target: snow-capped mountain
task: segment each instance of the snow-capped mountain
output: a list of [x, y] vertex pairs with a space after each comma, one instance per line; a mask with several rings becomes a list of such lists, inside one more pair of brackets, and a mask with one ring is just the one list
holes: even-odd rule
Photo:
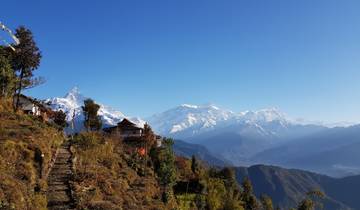
[[[75, 130], [78, 131], [84, 128], [82, 123], [84, 119], [81, 106], [83, 106], [84, 102], [88, 97], [82, 95], [77, 87], [72, 88], [63, 98], [59, 97], [48, 99], [45, 101], [50, 104], [50, 105], [53, 110], [60, 110], [64, 111], [67, 115], [66, 119], [70, 122], [74, 116], [75, 126]], [[100, 106], [98, 113], [102, 120], [104, 126], [108, 126], [115, 125], [124, 118], [128, 118], [135, 123], [141, 126], [143, 126], [145, 122], [139, 118], [126, 117], [123, 113], [105, 105], [99, 104]]]
[[296, 125], [296, 122], [287, 117], [285, 114], [274, 108], [255, 111], [248, 111], [237, 113], [227, 110], [221, 109], [213, 105], [206, 105], [200, 106], [194, 105], [184, 104], [159, 114], [156, 114], [149, 118], [147, 120], [154, 130], [162, 135], [185, 139], [190, 138], [208, 132], [221, 129], [236, 129], [231, 131], [241, 134], [251, 134], [262, 136], [282, 135], [279, 130], [285, 130], [292, 125]]
[[166, 136], [176, 136], [187, 137], [195, 135], [212, 129], [220, 124], [233, 120], [236, 116], [236, 114], [230, 111], [222, 110], [217, 107], [212, 105], [202, 106], [191, 105], [187, 104], [184, 104], [177, 107], [164, 112], [159, 114], [156, 114], [149, 118], [147, 120], [154, 130], [159, 133]]
[[315, 125], [305, 125], [293, 120], [276, 108], [264, 109], [257, 111], [246, 111], [237, 113], [227, 110], [221, 109], [213, 105], [205, 105], [201, 106], [185, 104], [159, 114], [154, 115], [146, 120], [158, 134], [179, 139], [192, 143], [200, 144], [204, 146], [212, 152], [232, 161], [233, 165], [242, 165], [251, 164], [250, 159], [252, 156], [264, 150], [283, 143], [292, 139], [308, 135], [326, 129], [326, 127]]

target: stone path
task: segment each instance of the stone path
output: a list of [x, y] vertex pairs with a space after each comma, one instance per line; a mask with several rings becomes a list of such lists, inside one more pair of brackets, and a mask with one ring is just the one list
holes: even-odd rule
[[60, 147], [54, 164], [50, 172], [48, 179], [48, 189], [47, 193], [48, 205], [48, 209], [53, 210], [57, 210], [74, 209], [74, 203], [72, 198], [70, 185], [69, 181], [72, 177], [72, 164], [70, 148], [70, 144], [67, 142]]

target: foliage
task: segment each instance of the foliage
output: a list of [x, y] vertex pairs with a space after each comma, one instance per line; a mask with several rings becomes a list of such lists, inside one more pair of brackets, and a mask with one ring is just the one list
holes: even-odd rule
[[155, 141], [156, 138], [154, 132], [153, 132], [151, 127], [146, 123], [144, 126], [143, 135], [142, 137], [146, 143], [147, 143], [149, 147], [155, 146], [156, 142]]
[[319, 190], [315, 190], [308, 192], [306, 198], [302, 200], [299, 204], [297, 208], [299, 210], [315, 210], [316, 208], [317, 207], [322, 208], [322, 204], [318, 201], [325, 197], [324, 193]]
[[86, 99], [84, 102], [84, 106], [82, 106], [82, 108], [84, 115], [85, 118], [84, 123], [85, 129], [86, 127], [88, 131], [91, 130], [91, 131], [100, 130], [102, 126], [102, 122], [100, 116], [98, 116], [98, 110], [100, 109], [100, 105], [96, 104], [92, 99]]
[[160, 178], [160, 182], [162, 185], [170, 188], [174, 186], [176, 179], [175, 157], [174, 153], [172, 149], [173, 141], [172, 139], [164, 139], [164, 143], [163, 141], [164, 146], [160, 151], [158, 155], [159, 160], [158, 164], [159, 164], [158, 168], [157, 173]]
[[253, 188], [251, 182], [249, 178], [245, 178], [242, 184], [243, 191], [241, 196], [243, 203], [244, 201], [244, 206], [245, 210], [255, 210], [260, 209], [260, 206], [255, 195], [253, 193]]
[[216, 178], [211, 178], [208, 180], [207, 191], [207, 205], [210, 210], [212, 210], [223, 209], [224, 205], [224, 202], [226, 198], [226, 189], [222, 179]]
[[16, 100], [15, 109], [17, 109], [19, 105], [19, 98], [22, 90], [24, 89], [31, 88], [38, 85], [43, 82], [42, 79], [37, 78], [33, 78], [33, 71], [39, 67], [41, 58], [41, 53], [34, 40], [32, 32], [28, 29], [21, 25], [16, 31], [15, 36], [19, 39], [20, 43], [14, 47], [16, 50], [10, 55], [11, 59], [11, 63], [13, 70], [17, 73], [18, 81], [16, 86], [17, 94], [16, 92], [17, 97]]
[[0, 98], [6, 98], [12, 95], [13, 94], [16, 82], [16, 76], [14, 72], [11, 67], [9, 60], [2, 54], [4, 53], [0, 53]]
[[262, 206], [263, 209], [266, 210], [272, 210], [274, 209], [272, 200], [269, 196], [265, 195], [261, 195], [260, 199]]
[[195, 156], [196, 155], [192, 155], [191, 162], [191, 169], [194, 174], [198, 174], [200, 169], [200, 166], [198, 161]]
[[53, 122], [57, 125], [62, 129], [63, 129], [68, 126], [68, 124], [66, 120], [66, 113], [65, 113], [61, 110], [59, 111], [55, 111], [54, 114], [53, 118]]

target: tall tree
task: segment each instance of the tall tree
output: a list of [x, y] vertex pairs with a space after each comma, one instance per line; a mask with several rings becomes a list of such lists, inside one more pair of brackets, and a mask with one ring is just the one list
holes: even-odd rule
[[16, 82], [16, 76], [14, 72], [11, 67], [9, 60], [1, 53], [0, 54], [0, 97], [5, 98], [6, 98], [12, 94], [14, 90]]
[[21, 93], [23, 89], [33, 87], [43, 82], [42, 79], [36, 78], [38, 79], [33, 79], [33, 71], [39, 67], [41, 58], [41, 53], [34, 40], [32, 32], [28, 29], [21, 25], [16, 31], [15, 36], [19, 39], [20, 43], [15, 46], [15, 50], [11, 56], [11, 62], [12, 68], [16, 71], [18, 78], [18, 83], [15, 91], [16, 93], [15, 110], [17, 110], [19, 105], [19, 98]]
[[84, 125], [88, 131], [90, 130], [94, 131], [95, 130], [100, 130], [102, 126], [102, 122], [100, 116], [98, 116], [98, 110], [100, 109], [100, 105], [96, 104], [92, 99], [86, 99], [84, 102], [84, 106], [82, 106], [82, 108], [84, 115], [85, 119], [84, 120]]
[[164, 147], [160, 149], [156, 162], [155, 166], [157, 174], [160, 180], [160, 182], [164, 189], [163, 200], [166, 202], [170, 200], [172, 196], [173, 192], [173, 186], [175, 185], [177, 176], [176, 177], [175, 155], [173, 151], [173, 147], [174, 141], [171, 139], [164, 139], [163, 143]]
[[253, 189], [252, 184], [249, 178], [245, 178], [242, 184], [243, 191], [241, 196], [244, 203], [245, 210], [256, 210], [260, 209], [260, 207], [256, 197], [253, 193]]
[[199, 171], [199, 165], [198, 161], [195, 156], [196, 155], [192, 155], [191, 162], [191, 169], [194, 175], [195, 174], [197, 175]]

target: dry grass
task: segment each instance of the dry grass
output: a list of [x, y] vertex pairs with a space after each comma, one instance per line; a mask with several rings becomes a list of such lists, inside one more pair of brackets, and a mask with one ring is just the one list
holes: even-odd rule
[[[77, 158], [75, 163], [76, 173], [75, 185], [78, 204], [78, 208], [95, 209], [164, 209], [168, 209], [161, 200], [161, 194], [160, 187], [151, 166], [146, 167], [146, 176], [142, 176], [137, 169], [145, 167], [144, 159], [138, 159], [130, 153], [131, 149], [128, 145], [123, 145], [119, 139], [109, 137], [105, 137], [98, 133], [81, 133], [75, 140], [75, 153]], [[89, 139], [88, 144], [82, 139]]]
[[[46, 198], [41, 191], [46, 189], [46, 180], [42, 176], [48, 169], [49, 163], [53, 155], [57, 148], [64, 140], [63, 134], [58, 132], [57, 129], [30, 116], [19, 113], [14, 113], [11, 107], [11, 103], [7, 102], [0, 102], [0, 209], [46, 209]], [[41, 153], [45, 156], [41, 160]]]

